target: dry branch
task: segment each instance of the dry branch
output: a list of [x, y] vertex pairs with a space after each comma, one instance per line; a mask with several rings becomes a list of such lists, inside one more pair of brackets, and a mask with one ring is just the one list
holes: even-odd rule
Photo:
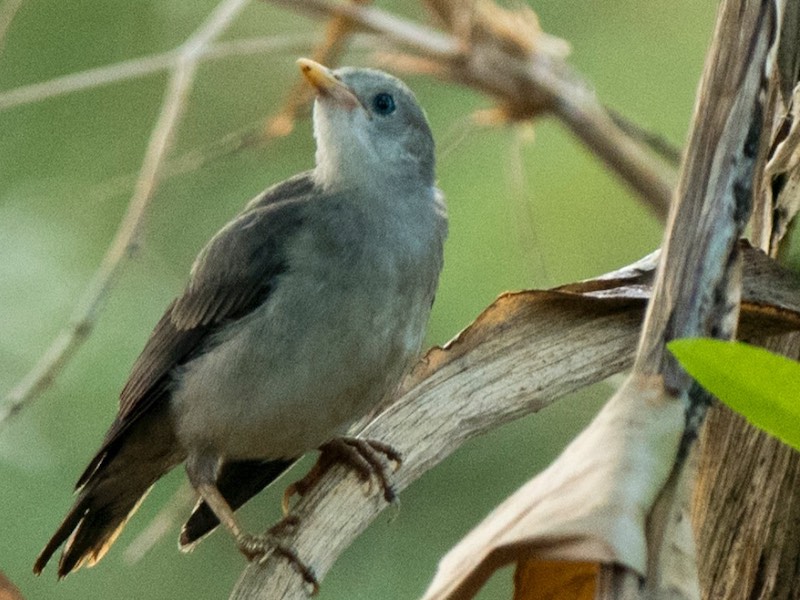
[[[400, 491], [455, 451], [465, 441], [512, 419], [535, 412], [565, 394], [630, 367], [653, 275], [653, 260], [592, 280], [549, 291], [532, 291], [503, 295], [445, 348], [430, 350], [405, 383], [403, 395], [365, 427], [361, 434], [391, 443], [404, 453], [404, 463], [392, 481]], [[295, 547], [301, 557], [323, 578], [336, 559], [386, 506], [379, 494], [367, 494], [362, 483], [349, 470], [336, 468], [324, 477], [317, 488], [298, 503], [293, 513], [300, 518], [300, 526], [284, 540]], [[759, 253], [747, 252], [747, 289], [758, 293], [746, 297], [742, 313], [742, 326], [744, 332], [800, 329], [800, 288], [795, 280], [779, 268], [766, 268]], [[272, 554], [261, 564], [249, 564], [231, 596], [239, 600], [307, 598], [308, 591], [299, 576], [285, 560]]]
[[[692, 509], [699, 543], [705, 550], [699, 558], [700, 577], [706, 597], [724, 600], [739, 598], [797, 598], [800, 569], [800, 454], [753, 427], [722, 405], [714, 405], [711, 409], [699, 443], [699, 478]], [[798, 121], [798, 82], [800, 59], [800, 2], [786, 3], [776, 67], [770, 82], [767, 122], [772, 128], [761, 147], [767, 150], [757, 173], [754, 213], [751, 226], [753, 243], [772, 256], [780, 256], [785, 235], [800, 206], [800, 129]], [[758, 332], [747, 340], [795, 359], [800, 359], [800, 337], [795, 333], [772, 335], [768, 332]]]
[[176, 53], [172, 72], [157, 120], [152, 130], [135, 188], [122, 221], [96, 272], [73, 313], [68, 326], [60, 332], [37, 364], [5, 397], [0, 410], [0, 428], [4, 427], [23, 406], [45, 390], [91, 332], [101, 304], [120, 271], [124, 258], [135, 250], [148, 208], [163, 172], [164, 163], [193, 83], [195, 70], [205, 47], [228, 26], [236, 15], [246, 4], [246, 0], [225, 0], [219, 4], [206, 20], [181, 46]]
[[[565, 451], [553, 465], [509, 499], [445, 556], [425, 598], [431, 600], [469, 599], [492, 570], [504, 562], [517, 562], [519, 570], [529, 572], [531, 562], [554, 559], [601, 562], [600, 584], [589, 596], [608, 598], [699, 598], [694, 542], [689, 523], [689, 496], [694, 483], [694, 461], [687, 460], [709, 398], [697, 389], [666, 350], [666, 343], [676, 338], [708, 336], [729, 339], [735, 334], [740, 307], [742, 277], [738, 241], [748, 221], [765, 114], [766, 82], [770, 80], [775, 63], [781, 4], [733, 1], [723, 2], [699, 91], [690, 140], [640, 341], [632, 375], [588, 428]], [[558, 514], [546, 509], [555, 500], [575, 508]], [[597, 452], [606, 457], [590, 474], [585, 469]], [[598, 469], [605, 477], [596, 478]]]

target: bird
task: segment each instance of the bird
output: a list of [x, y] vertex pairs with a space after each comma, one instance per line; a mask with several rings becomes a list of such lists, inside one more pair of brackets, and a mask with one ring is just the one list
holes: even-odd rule
[[411, 90], [398, 78], [375, 69], [347, 67], [332, 70], [307, 58], [296, 62], [315, 95], [312, 120], [316, 148], [314, 168], [268, 188], [214, 235], [197, 256], [182, 294], [172, 301], [150, 335], [121, 392], [118, 412], [98, 451], [77, 481], [75, 502], [32, 568], [38, 575], [62, 545], [57, 577], [100, 561], [155, 482], [182, 462], [199, 500], [180, 533], [179, 546], [187, 550], [221, 523], [231, 532], [240, 551], [251, 559], [275, 548], [298, 565], [305, 579], [313, 583], [313, 572], [271, 537], [244, 532], [234, 511], [267, 486], [308, 451], [322, 450], [317, 468], [286, 491], [304, 493], [324, 468], [340, 459], [380, 478], [387, 500], [393, 497], [381, 459], [401, 460], [399, 453], [380, 441], [345, 437], [349, 426], [393, 393], [419, 354], [441, 272], [448, 221], [443, 195], [436, 186], [434, 140], [425, 114]]

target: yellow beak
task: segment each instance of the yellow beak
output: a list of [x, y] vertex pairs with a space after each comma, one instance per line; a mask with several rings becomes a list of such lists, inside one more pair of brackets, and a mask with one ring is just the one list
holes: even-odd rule
[[360, 101], [350, 88], [343, 83], [334, 75], [330, 69], [312, 60], [305, 58], [301, 58], [296, 61], [303, 75], [313, 87], [316, 93], [319, 98], [329, 98], [344, 107], [352, 109], [357, 107], [362, 106]]

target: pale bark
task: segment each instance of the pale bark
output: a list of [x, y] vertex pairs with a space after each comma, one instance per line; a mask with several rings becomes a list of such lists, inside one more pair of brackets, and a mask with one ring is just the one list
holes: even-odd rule
[[[545, 292], [530, 291], [503, 295], [446, 347], [431, 349], [405, 383], [405, 393], [371, 422], [361, 434], [391, 443], [404, 453], [404, 462], [391, 481], [399, 492], [451, 454], [467, 440], [512, 419], [537, 411], [562, 395], [630, 367], [654, 272], [653, 259], [605, 276]], [[292, 510], [301, 520], [296, 530], [284, 539], [322, 579], [341, 553], [387, 506], [378, 492], [370, 492], [349, 470], [336, 468], [324, 477], [314, 490]], [[759, 252], [746, 249], [744, 297], [741, 318], [741, 332], [800, 330], [800, 287], [789, 274], [765, 260]], [[305, 599], [310, 591], [287, 560], [272, 554], [261, 563], [248, 565], [230, 597], [240, 599]]]

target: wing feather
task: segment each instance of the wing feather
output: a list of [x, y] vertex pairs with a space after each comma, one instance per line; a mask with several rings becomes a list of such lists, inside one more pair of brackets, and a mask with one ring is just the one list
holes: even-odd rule
[[280, 274], [289, 268], [285, 254], [285, 242], [302, 223], [305, 205], [311, 198], [313, 183], [308, 172], [271, 188], [248, 204], [244, 211], [215, 235], [198, 256], [193, 267], [190, 280], [182, 295], [171, 303], [155, 327], [142, 352], [134, 364], [129, 378], [120, 395], [119, 411], [99, 451], [78, 481], [77, 487], [84, 485], [104, 462], [108, 455], [116, 451], [116, 444], [123, 432], [153, 405], [169, 398], [174, 370], [210, 348], [213, 343], [213, 333], [223, 324], [243, 317], [263, 303], [277, 284]]

